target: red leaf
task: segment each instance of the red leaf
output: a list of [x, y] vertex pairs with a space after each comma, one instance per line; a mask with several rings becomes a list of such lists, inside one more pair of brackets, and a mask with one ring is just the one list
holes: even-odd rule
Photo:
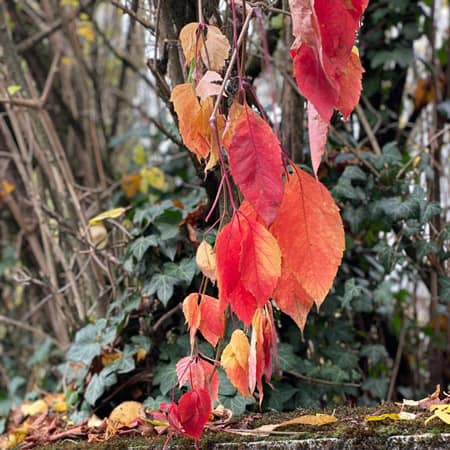
[[182, 395], [178, 403], [178, 412], [179, 420], [184, 430], [185, 435], [194, 439], [200, 439], [204, 426], [208, 421], [211, 411], [211, 399], [206, 389], [194, 389], [193, 390]]
[[294, 73], [300, 91], [314, 107], [322, 120], [312, 119], [316, 114], [309, 111], [309, 126], [314, 128], [310, 133], [311, 154], [313, 159], [314, 174], [316, 174], [321, 155], [325, 148], [326, 137], [325, 126], [329, 123], [334, 108], [339, 109], [346, 119], [358, 102], [361, 90], [361, 75], [363, 71], [359, 61], [359, 56], [352, 51], [361, 16], [368, 4], [368, 0], [289, 0], [293, 21], [293, 32], [296, 38], [291, 48], [291, 55], [293, 59]]
[[218, 399], [219, 378], [218, 373], [213, 364], [210, 363], [200, 358], [193, 356], [180, 359], [177, 363], [176, 370], [180, 388], [186, 383], [189, 383], [191, 389], [204, 389], [208, 391], [212, 402]]
[[[289, 314], [294, 316], [297, 323], [302, 324], [301, 313], [296, 304], [290, 306], [290, 302], [294, 301], [304, 305], [308, 305], [308, 297], [312, 298], [319, 308], [331, 287], [343, 254], [344, 246], [344, 234], [342, 222], [338, 209], [327, 189], [313, 177], [302, 170], [294, 167], [294, 173], [288, 177], [285, 187], [284, 197], [277, 217], [271, 229], [279, 244], [282, 254], [282, 276], [276, 291], [276, 297], [277, 303], [282, 304], [287, 300], [280, 295], [284, 289], [291, 289], [289, 305]], [[285, 288], [281, 283], [289, 281], [289, 288]], [[295, 282], [297, 282], [306, 294], [302, 293]]]
[[216, 242], [217, 270], [218, 283], [221, 303], [225, 305], [230, 303], [233, 310], [246, 325], [250, 324], [256, 308], [265, 304], [268, 300], [277, 284], [281, 271], [281, 252], [275, 239], [259, 220], [257, 214], [244, 202], [243, 206], [219, 234]]
[[268, 124], [263, 120], [245, 104], [245, 111], [240, 116], [236, 125], [235, 132], [228, 150], [231, 174], [245, 197], [267, 224], [271, 224], [276, 216], [283, 194], [281, 148], [277, 138]]

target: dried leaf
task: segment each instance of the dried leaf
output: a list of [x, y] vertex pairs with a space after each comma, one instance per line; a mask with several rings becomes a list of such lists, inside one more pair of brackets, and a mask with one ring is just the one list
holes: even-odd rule
[[189, 65], [192, 59], [196, 58], [196, 51], [197, 53], [203, 45], [202, 39], [197, 39], [197, 30], [199, 26], [199, 23], [195, 22], [194, 23], [190, 23], [184, 26], [180, 32], [179, 38], [185, 59], [185, 65]]
[[109, 416], [108, 421], [108, 425], [115, 430], [127, 426], [136, 419], [140, 417], [144, 417], [144, 408], [143, 404], [135, 401], [125, 401], [120, 404], [112, 410]]
[[121, 188], [125, 195], [127, 199], [133, 199], [140, 190], [141, 178], [140, 174], [135, 173], [128, 175], [124, 175], [121, 180]]
[[332, 423], [337, 422], [337, 418], [331, 415], [318, 413], [314, 415], [305, 415], [297, 417], [291, 420], [286, 421], [279, 424], [277, 424], [275, 428], [277, 428], [294, 425], [303, 425], [320, 426]]
[[214, 284], [216, 280], [216, 256], [215, 252], [213, 248], [207, 241], [203, 240], [197, 249], [196, 254], [196, 262], [199, 268], [205, 276], [209, 278]]
[[223, 67], [228, 57], [230, 50], [230, 45], [227, 38], [224, 35], [219, 28], [209, 25], [207, 29], [205, 46], [204, 44], [200, 50], [203, 62], [208, 69], [212, 71], [220, 71]]
[[196, 87], [196, 95], [202, 99], [206, 99], [207, 97], [219, 95], [221, 88], [222, 79], [221, 75], [216, 72], [208, 70], [200, 80]]
[[389, 420], [387, 419], [396, 421], [400, 420], [399, 415], [398, 413], [384, 413], [386, 414], [376, 415], [366, 416], [365, 419], [366, 422], [382, 421]]
[[44, 400], [40, 399], [30, 404], [22, 404], [20, 408], [21, 411], [23, 415], [28, 416], [35, 416], [48, 413], [48, 406], [46, 402]]

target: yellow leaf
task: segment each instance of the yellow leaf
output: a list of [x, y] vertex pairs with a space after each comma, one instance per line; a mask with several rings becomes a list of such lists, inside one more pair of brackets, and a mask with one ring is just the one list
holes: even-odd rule
[[67, 6], [78, 7], [79, 5], [79, 0], [61, 0], [61, 2], [60, 2], [62, 6]]
[[102, 354], [101, 359], [102, 365], [105, 367], [111, 364], [115, 361], [121, 358], [122, 358], [122, 352], [120, 351], [114, 351], [110, 352], [106, 352]]
[[111, 428], [117, 429], [126, 426], [136, 419], [140, 417], [144, 417], [144, 408], [143, 404], [135, 401], [125, 401], [112, 410], [108, 419], [108, 423]]
[[8, 94], [12, 96], [13, 95], [22, 90], [22, 86], [18, 85], [11, 85], [7, 87], [7, 90]]
[[65, 400], [65, 394], [63, 393], [59, 393], [55, 394], [49, 394], [45, 395], [44, 400], [51, 409], [55, 412], [65, 412], [68, 410], [68, 406]]
[[7, 195], [11, 193], [15, 190], [15, 185], [11, 183], [6, 180], [2, 180], [0, 183], [0, 197], [3, 195]]
[[145, 359], [146, 355], [147, 355], [147, 351], [143, 348], [139, 348], [135, 355], [136, 357], [136, 361], [139, 362]]
[[47, 403], [43, 400], [38, 400], [30, 404], [25, 404], [21, 405], [21, 411], [23, 415], [27, 416], [31, 416], [40, 415], [48, 412], [48, 407]]
[[147, 185], [155, 189], [162, 191], [166, 185], [164, 172], [158, 167], [154, 166], [153, 167], [141, 169], [140, 174], [142, 178], [141, 185], [141, 192], [147, 192]]
[[114, 219], [120, 217], [126, 210], [126, 208], [122, 207], [117, 208], [111, 209], [100, 214], [94, 217], [89, 220], [89, 225], [95, 225], [107, 219]]
[[429, 407], [431, 412], [438, 410], [442, 412], [445, 412], [450, 413], [450, 404], [434, 404]]
[[393, 420], [400, 420], [399, 414], [397, 413], [385, 413], [387, 414], [366, 416], [365, 419], [366, 422], [379, 421], [383, 421], [388, 419]]
[[146, 164], [147, 160], [147, 156], [144, 148], [142, 144], [139, 144], [134, 148], [133, 153], [133, 162], [134, 162], [138, 165], [142, 166], [142, 165]]
[[87, 22], [83, 22], [82, 24], [78, 25], [77, 32], [79, 36], [83, 37], [87, 41], [91, 43], [95, 42], [95, 33], [91, 23]]
[[225, 371], [229, 380], [238, 391], [245, 397], [250, 396], [249, 387], [249, 358], [250, 346], [246, 334], [241, 330], [238, 329], [233, 332], [229, 344], [225, 347], [221, 357], [221, 364]]
[[62, 64], [65, 65], [69, 66], [73, 64], [73, 62], [74, 62], [72, 57], [68, 56], [64, 56], [61, 60]]
[[331, 415], [318, 413], [314, 415], [305, 415], [297, 417], [291, 420], [286, 421], [279, 424], [274, 428], [276, 428], [293, 425], [303, 425], [320, 426], [332, 423], [337, 422], [337, 418]]
[[216, 280], [216, 257], [215, 252], [213, 248], [207, 241], [203, 240], [197, 249], [196, 256], [196, 262], [198, 266], [204, 275], [210, 279], [214, 284]]
[[26, 423], [25, 423], [18, 428], [15, 429], [15, 430], [8, 434], [8, 441], [7, 448], [10, 449], [14, 448], [23, 441], [26, 437], [28, 433], [30, 428], [30, 424]]

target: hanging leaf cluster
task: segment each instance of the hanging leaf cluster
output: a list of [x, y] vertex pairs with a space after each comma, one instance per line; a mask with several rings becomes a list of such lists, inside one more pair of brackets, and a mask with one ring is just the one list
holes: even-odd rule
[[[164, 405], [162, 409], [174, 431], [198, 440], [218, 391], [217, 367], [221, 366], [236, 389], [246, 398], [257, 392], [259, 401], [263, 399], [263, 380], [270, 381], [277, 354], [277, 339], [273, 313], [274, 306], [291, 317], [302, 331], [313, 304], [319, 308], [332, 286], [344, 249], [344, 231], [338, 208], [327, 189], [313, 176], [293, 164], [283, 152], [279, 139], [260, 111], [248, 104], [240, 73], [238, 93], [234, 101], [225, 98], [225, 87], [231, 71], [224, 72], [231, 48], [227, 39], [217, 27], [201, 23], [190, 23], [180, 32], [180, 41], [189, 75], [188, 82], [174, 87], [171, 97], [184, 145], [194, 154], [207, 172], [218, 166], [222, 177], [218, 197], [223, 196], [231, 206], [232, 214], [227, 223], [221, 224], [214, 247], [205, 241], [199, 246], [196, 261], [204, 276], [203, 288], [208, 281], [218, 284], [217, 299], [202, 292], [189, 294], [183, 303], [183, 310], [190, 333], [191, 355], [180, 360], [176, 367], [180, 387], [188, 383], [191, 390], [182, 396], [178, 404]], [[314, 176], [317, 171], [325, 145], [329, 121], [335, 108], [347, 118], [359, 100], [362, 70], [354, 39], [368, 0], [289, 0], [295, 40], [291, 50], [295, 76], [300, 91], [308, 100], [309, 135]], [[213, 346], [223, 350], [215, 361], [207, 361], [198, 351], [196, 340], [199, 333]], [[232, 314], [243, 323], [243, 330], [236, 327], [229, 341], [223, 344], [226, 320]], [[234, 48], [229, 65], [240, 59], [238, 48]], [[183, 417], [184, 406], [189, 402], [192, 416]], [[240, 206], [233, 185], [240, 193]]]

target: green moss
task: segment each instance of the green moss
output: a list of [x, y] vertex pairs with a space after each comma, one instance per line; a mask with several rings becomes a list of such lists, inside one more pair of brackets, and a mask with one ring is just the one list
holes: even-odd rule
[[[368, 415], [377, 415], [385, 413], [398, 411], [398, 407], [394, 405], [384, 405], [379, 407], [363, 408], [340, 407], [334, 412], [339, 421], [327, 425], [314, 427], [302, 425], [286, 426], [282, 430], [296, 434], [263, 436], [247, 436], [215, 430], [206, 430], [200, 442], [200, 449], [212, 448], [213, 444], [225, 442], [252, 442], [269, 439], [273, 441], [292, 439], [330, 438], [352, 439], [354, 448], [371, 450], [384, 447], [387, 437], [398, 435], [413, 435], [427, 433], [434, 434], [438, 440], [440, 433], [450, 433], [450, 426], [437, 421], [428, 426], [424, 426], [424, 419], [430, 415], [426, 411], [414, 421], [387, 421], [366, 423], [364, 419]], [[138, 450], [140, 446], [144, 449], [161, 449], [167, 437], [167, 435], [150, 438], [134, 437], [126, 436], [116, 437], [108, 441], [94, 444], [81, 441], [67, 440], [40, 448], [48, 450], [73, 450], [77, 449], [110, 450], [122, 449], [128, 450], [134, 447]], [[287, 413], [274, 412], [235, 418], [228, 428], [236, 430], [245, 428], [249, 430], [268, 424], [276, 424], [306, 414], [314, 414], [319, 411], [303, 410]], [[193, 441], [182, 437], [174, 437], [171, 442], [177, 449], [190, 450], [194, 448]], [[331, 414], [335, 411], [326, 410], [321, 412]], [[422, 414], [421, 410], [416, 412]]]

